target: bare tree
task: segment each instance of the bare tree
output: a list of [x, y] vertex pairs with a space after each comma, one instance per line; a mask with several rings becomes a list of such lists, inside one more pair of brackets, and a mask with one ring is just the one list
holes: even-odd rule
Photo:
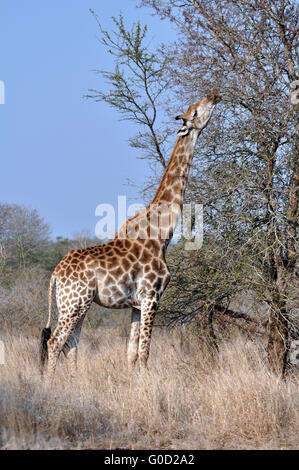
[[0, 264], [3, 275], [8, 270], [22, 267], [39, 262], [43, 251], [48, 246], [50, 232], [48, 224], [45, 223], [36, 210], [32, 210], [25, 207], [14, 204], [0, 204], [0, 256], [1, 260]]
[[[295, 91], [298, 84], [298, 16], [295, 2], [291, 0], [187, 0], [183, 1], [143, 0], [142, 5], [152, 7], [163, 18], [167, 18], [177, 26], [179, 35], [176, 44], [165, 48], [169, 61], [168, 69], [172, 90], [188, 101], [214, 87], [220, 90], [223, 97], [222, 109], [205, 134], [206, 144], [198, 154], [197, 163], [190, 191], [190, 198], [205, 203], [206, 229], [222, 247], [231, 246], [227, 253], [238, 264], [240, 252], [247, 261], [246, 277], [239, 285], [239, 289], [252, 288], [258, 297], [268, 306], [270, 323], [268, 353], [271, 367], [283, 374], [285, 370], [289, 339], [290, 306], [298, 305], [298, 208], [299, 195], [298, 98]], [[236, 277], [236, 269], [232, 269], [229, 286]], [[200, 283], [195, 283], [195, 288], [199, 288]]]

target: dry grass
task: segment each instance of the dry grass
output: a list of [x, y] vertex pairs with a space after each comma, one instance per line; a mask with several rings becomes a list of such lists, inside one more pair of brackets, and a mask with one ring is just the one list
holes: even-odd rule
[[86, 330], [80, 343], [79, 354], [78, 375], [75, 382], [71, 382], [64, 357], [59, 361], [55, 382], [50, 390], [45, 389], [38, 373], [38, 339], [8, 336], [0, 338], [5, 342], [6, 356], [6, 365], [0, 365], [0, 407], [1, 448], [8, 449], [114, 448], [147, 449], [249, 449], [298, 448], [298, 377], [292, 376], [284, 383], [269, 372], [262, 344], [246, 340], [240, 336], [229, 342], [223, 343], [218, 354], [213, 357], [206, 347], [191, 336], [182, 350], [177, 337], [155, 329], [148, 372], [140, 375], [137, 369], [132, 378], [128, 378], [126, 367], [126, 341], [120, 331], [103, 327], [92, 333]]

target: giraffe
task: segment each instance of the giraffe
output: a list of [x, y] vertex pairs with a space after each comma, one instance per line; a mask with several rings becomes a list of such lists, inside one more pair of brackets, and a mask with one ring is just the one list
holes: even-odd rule
[[[187, 112], [175, 118], [183, 120], [183, 124], [177, 133], [178, 139], [158, 189], [152, 201], [146, 209], [125, 222], [116, 234], [114, 239], [102, 245], [73, 250], [63, 257], [52, 273], [48, 293], [49, 310], [47, 326], [42, 330], [41, 351], [41, 371], [48, 362], [47, 380], [51, 382], [54, 376], [57, 360], [62, 350], [70, 364], [71, 374], [74, 375], [76, 370], [77, 350], [83, 320], [92, 302], [108, 308], [131, 308], [131, 328], [127, 354], [129, 372], [131, 372], [138, 358], [141, 369], [146, 369], [149, 353], [152, 328], [159, 301], [170, 280], [170, 275], [165, 259], [166, 249], [171, 239], [180, 213], [191, 163], [197, 138], [209, 121], [216, 104], [221, 100], [217, 92], [213, 92], [197, 103], [190, 106]], [[58, 322], [52, 335], [50, 326], [52, 305], [52, 294], [56, 283], [56, 301], [59, 313]]]

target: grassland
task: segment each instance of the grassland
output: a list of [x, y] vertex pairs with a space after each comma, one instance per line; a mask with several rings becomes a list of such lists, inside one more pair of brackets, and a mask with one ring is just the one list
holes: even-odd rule
[[118, 448], [135, 449], [298, 449], [299, 409], [298, 376], [292, 375], [283, 382], [269, 371], [263, 343], [257, 340], [253, 341], [237, 334], [231, 339], [220, 344], [219, 353], [212, 354], [209, 348], [193, 334], [187, 334], [182, 343], [177, 335], [154, 329], [148, 372], [142, 374], [136, 369], [132, 377], [128, 377], [126, 365], [126, 336], [120, 327], [101, 327], [95, 330], [85, 329], [79, 346], [78, 373], [75, 380], [70, 378], [66, 360], [62, 356], [58, 364], [55, 381], [50, 389], [46, 389], [39, 374], [38, 363], [38, 338], [34, 331], [26, 334], [2, 334], [1, 339], [5, 345], [5, 364], [0, 366], [0, 423], [1, 433], [0, 448], [5, 449], [75, 449], [98, 448], [113, 449]]

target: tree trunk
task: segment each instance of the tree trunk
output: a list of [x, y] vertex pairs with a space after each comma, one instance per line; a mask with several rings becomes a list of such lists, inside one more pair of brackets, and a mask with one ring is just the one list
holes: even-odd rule
[[284, 377], [286, 370], [287, 360], [287, 356], [289, 348], [289, 341], [288, 324], [287, 313], [285, 307], [277, 306], [277, 308], [272, 308], [270, 315], [270, 325], [268, 345], [267, 351], [268, 353], [268, 358], [271, 370], [275, 373]]

